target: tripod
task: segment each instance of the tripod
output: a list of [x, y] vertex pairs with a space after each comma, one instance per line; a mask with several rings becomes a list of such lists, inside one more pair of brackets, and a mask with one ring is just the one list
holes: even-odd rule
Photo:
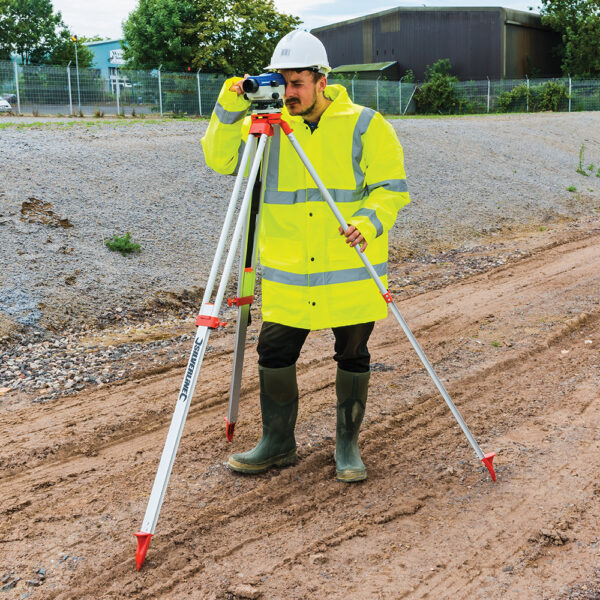
[[[219, 314], [240, 239], [246, 242], [241, 254], [237, 296], [227, 302], [238, 307], [238, 317], [233, 368], [226, 431], [227, 440], [232, 441], [237, 419], [246, 333], [250, 306], [254, 298], [257, 226], [260, 218], [260, 199], [264, 193], [263, 185], [257, 185], [257, 177], [268, 140], [272, 139], [275, 127], [280, 127], [310, 174], [344, 232], [348, 229], [347, 223], [295, 137], [288, 123], [282, 120], [280, 107], [257, 110], [252, 113], [248, 140], [244, 149], [224, 223], [196, 323], [198, 327], [177, 402], [140, 532], [134, 534], [137, 538], [136, 563], [139, 570], [143, 564], [151, 538], [154, 533], [192, 397], [211, 331], [226, 324], [219, 320]], [[483, 453], [411, 331], [366, 255], [355, 245], [355, 249], [392, 313], [396, 318], [477, 455], [488, 469], [493, 480], [497, 480], [492, 463], [495, 453]], [[248, 180], [214, 303], [210, 302], [245, 173], [250, 163]]]

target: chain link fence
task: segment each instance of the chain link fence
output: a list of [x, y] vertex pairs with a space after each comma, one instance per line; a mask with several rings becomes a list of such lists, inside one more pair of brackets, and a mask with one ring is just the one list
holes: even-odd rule
[[[107, 78], [102, 77], [98, 69], [77, 69], [73, 66], [65, 67], [42, 65], [18, 65], [13, 62], [0, 61], [0, 96], [8, 101], [16, 114], [50, 115], [174, 115], [210, 115], [226, 76], [217, 74], [182, 72], [166, 72], [159, 68], [149, 71], [141, 71], [124, 68]], [[456, 99], [456, 113], [467, 114], [479, 113], [555, 111], [583, 111], [600, 110], [600, 80], [578, 80], [570, 78], [534, 79], [520, 80], [494, 80], [455, 82], [453, 86]], [[343, 85], [354, 102], [390, 115], [412, 114], [416, 112], [415, 95], [420, 84], [383, 80], [360, 80], [356, 78], [331, 78], [328, 82]]]

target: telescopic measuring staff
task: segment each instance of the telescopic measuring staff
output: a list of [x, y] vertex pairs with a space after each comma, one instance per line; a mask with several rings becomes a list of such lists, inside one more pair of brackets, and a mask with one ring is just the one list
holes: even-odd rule
[[[144, 518], [141, 530], [133, 535], [137, 536], [136, 562], [138, 571], [144, 562], [150, 541], [154, 533], [197, 380], [211, 331], [226, 324], [220, 321], [218, 317], [239, 243], [243, 237], [247, 242], [247, 247], [241, 251], [240, 278], [237, 298], [228, 302], [239, 307], [237, 339], [227, 422], [227, 438], [231, 441], [238, 411], [244, 344], [249, 306], [253, 299], [256, 254], [255, 247], [256, 226], [251, 235], [248, 230], [251, 203], [260, 166], [267, 142], [273, 135], [276, 125], [284, 132], [344, 231], [348, 226], [333, 199], [293, 134], [291, 127], [281, 117], [282, 100], [285, 81], [280, 74], [270, 74], [248, 79], [244, 82], [244, 90], [253, 102], [250, 131], [240, 163], [233, 190], [196, 323], [198, 327]], [[355, 245], [355, 249], [392, 313], [397, 320], [480, 460], [487, 468], [494, 482], [496, 478], [493, 466], [494, 452], [484, 454], [469, 429], [394, 302], [366, 255]], [[246, 187], [214, 303], [210, 302], [245, 173], [248, 163], [251, 163]], [[259, 209], [256, 220], [260, 218]]]

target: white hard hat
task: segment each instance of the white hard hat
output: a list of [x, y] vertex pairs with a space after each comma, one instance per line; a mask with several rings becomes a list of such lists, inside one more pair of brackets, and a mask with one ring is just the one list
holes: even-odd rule
[[278, 43], [272, 56], [270, 65], [265, 69], [270, 70], [312, 68], [325, 75], [331, 70], [324, 45], [318, 38], [308, 32], [300, 30], [295, 30], [284, 36]]

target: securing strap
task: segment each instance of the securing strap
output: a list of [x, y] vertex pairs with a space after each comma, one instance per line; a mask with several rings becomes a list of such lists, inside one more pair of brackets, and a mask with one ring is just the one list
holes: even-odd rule
[[382, 294], [382, 295], [387, 304], [394, 302], [391, 296], [391, 294], [388, 289], [385, 294]]

